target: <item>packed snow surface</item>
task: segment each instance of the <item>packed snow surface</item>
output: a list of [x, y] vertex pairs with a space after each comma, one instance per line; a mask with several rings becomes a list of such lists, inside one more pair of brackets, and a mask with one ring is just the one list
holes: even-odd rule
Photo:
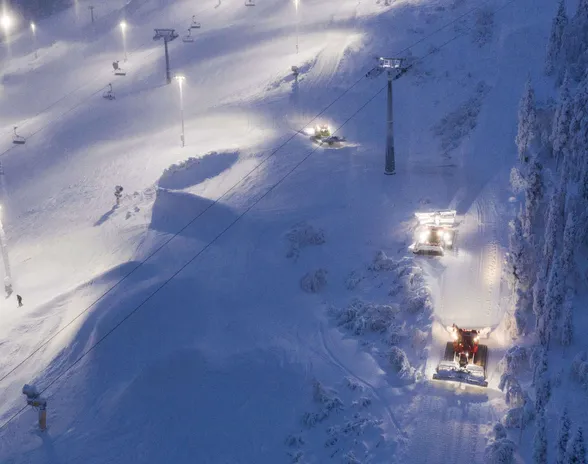
[[[462, 0], [401, 1], [353, 0], [259, 1], [247, 8], [242, 0], [162, 1], [101, 2], [90, 25], [87, 1], [78, 0], [73, 7], [39, 22], [35, 44], [27, 28], [4, 43], [0, 85], [1, 101], [2, 221], [6, 232], [15, 293], [0, 304], [0, 462], [25, 463], [85, 462], [198, 463], [356, 462], [391, 463], [483, 462], [486, 444], [505, 408], [497, 364], [507, 346], [499, 330], [505, 309], [501, 273], [508, 222], [514, 213], [507, 202], [509, 173], [517, 152], [514, 143], [518, 99], [528, 74], [540, 75], [552, 8], [549, 1], [496, 0], [475, 4]], [[488, 389], [429, 381], [449, 336], [444, 326], [454, 323], [467, 328], [492, 327]], [[456, 208], [460, 221], [456, 251], [441, 258], [413, 256], [407, 249], [412, 240], [415, 210]], [[416, 65], [393, 84], [397, 175], [384, 176], [386, 77], [364, 77], [377, 63], [375, 56], [411, 56]], [[181, 36], [169, 44], [171, 72], [183, 74], [185, 148], [180, 145], [180, 95], [177, 83], [166, 84], [162, 42], [153, 41], [154, 28], [174, 27]], [[48, 430], [40, 433], [20, 391], [24, 383], [35, 383], [48, 399]], [[330, 124], [350, 145], [336, 150], [315, 146], [302, 131], [320, 122]], [[203, 27], [191, 30], [194, 42], [182, 42], [194, 14]], [[119, 20], [127, 20], [125, 63]], [[117, 59], [127, 75], [114, 77], [111, 63]], [[125, 187], [119, 206], [115, 206], [114, 185]], [[12, 145], [13, 126], [27, 143]], [[102, 98], [111, 82], [115, 100]], [[15, 294], [22, 295], [24, 306], [17, 308]], [[296, 80], [290, 70], [294, 64], [301, 70]]]

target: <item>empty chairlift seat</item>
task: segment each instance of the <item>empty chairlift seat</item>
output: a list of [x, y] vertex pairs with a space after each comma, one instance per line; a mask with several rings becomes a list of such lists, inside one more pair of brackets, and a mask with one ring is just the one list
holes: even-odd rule
[[25, 138], [17, 134], [16, 130], [18, 126], [14, 126], [13, 143], [16, 144], [25, 144]]

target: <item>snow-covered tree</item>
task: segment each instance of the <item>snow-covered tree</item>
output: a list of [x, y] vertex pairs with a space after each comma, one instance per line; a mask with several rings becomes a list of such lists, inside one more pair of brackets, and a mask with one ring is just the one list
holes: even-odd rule
[[564, 31], [568, 23], [568, 19], [565, 7], [564, 0], [560, 0], [559, 3], [557, 12], [552, 22], [551, 31], [547, 47], [545, 69], [546, 75], [552, 75], [555, 67], [558, 64]]
[[564, 231], [565, 215], [564, 217], [566, 194], [566, 186], [560, 182], [555, 188], [549, 202], [546, 218], [543, 253], [542, 259], [543, 275], [548, 275], [552, 265], [555, 252], [561, 240]]
[[564, 79], [560, 88], [558, 104], [557, 104], [552, 125], [551, 144], [552, 142], [553, 152], [559, 167], [563, 165], [562, 161], [566, 156], [569, 149], [570, 135], [570, 125], [572, 118], [573, 104], [570, 92], [570, 78], [566, 72]]
[[584, 0], [580, 0], [576, 12], [569, 22], [564, 31], [562, 39], [562, 46], [560, 50], [560, 60], [561, 64], [559, 76], [562, 77], [566, 67], [570, 74], [574, 80], [579, 81], [586, 68], [586, 58], [588, 58], [586, 51], [588, 47], [588, 23], [587, 2]]
[[509, 245], [509, 250], [506, 262], [506, 272], [508, 281], [512, 289], [516, 291], [516, 286], [525, 290], [529, 288], [531, 284], [533, 272], [532, 250], [528, 241], [524, 233], [522, 221], [522, 215], [520, 212], [517, 217], [510, 222]]
[[550, 271], [549, 278], [547, 284], [545, 296], [544, 320], [546, 325], [547, 335], [548, 341], [557, 329], [557, 323], [560, 318], [566, 290], [565, 283], [565, 278], [562, 267], [563, 265], [561, 257], [560, 255], [556, 260]]
[[569, 293], [564, 303], [563, 310], [563, 318], [561, 332], [561, 342], [562, 346], [568, 346], [571, 344], [573, 337], [573, 301], [572, 297]]
[[547, 464], [547, 441], [546, 424], [544, 411], [542, 411], [537, 415], [536, 428], [534, 437], [533, 450], [533, 459], [536, 464]]
[[568, 445], [568, 453], [567, 460], [564, 462], [567, 464], [586, 464], [586, 452], [582, 428], [579, 426], [572, 440]]
[[529, 77], [526, 83], [523, 95], [519, 103], [518, 118], [518, 131], [515, 140], [518, 150], [519, 161], [524, 165], [530, 160], [529, 150], [533, 140], [537, 136], [536, 125], [536, 111], [535, 94], [530, 77]]
[[557, 439], [557, 445], [556, 464], [564, 464], [567, 457], [567, 448], [570, 436], [570, 432], [571, 422], [568, 415], [567, 408], [564, 409], [560, 418]]
[[525, 191], [525, 208], [522, 219], [523, 231], [526, 238], [531, 242], [534, 228], [537, 221], [537, 214], [544, 195], [545, 188], [542, 173], [542, 166], [534, 157], [528, 160], [526, 180], [527, 178], [527, 187]]
[[538, 414], [542, 414], [551, 396], [551, 383], [549, 378], [547, 372], [544, 372], [539, 375], [538, 380], [536, 386], [536, 390], [535, 409]]
[[574, 259], [576, 247], [578, 226], [575, 215], [570, 212], [567, 217], [563, 234], [563, 241], [562, 250], [558, 260], [559, 260], [562, 273], [562, 277], [565, 285], [567, 280], [574, 270], [575, 268], [575, 261]]
[[586, 73], [579, 85], [574, 95], [572, 102], [571, 118], [568, 132], [570, 136], [568, 144], [570, 152], [566, 154], [568, 158], [567, 162], [569, 173], [568, 177], [575, 182], [579, 181], [584, 163], [584, 159], [583, 155], [588, 148], [588, 73]]
[[536, 346], [531, 352], [530, 362], [533, 373], [532, 384], [535, 385], [537, 384], [540, 377], [546, 372], [548, 367], [548, 363], [547, 352], [545, 348], [540, 346]]

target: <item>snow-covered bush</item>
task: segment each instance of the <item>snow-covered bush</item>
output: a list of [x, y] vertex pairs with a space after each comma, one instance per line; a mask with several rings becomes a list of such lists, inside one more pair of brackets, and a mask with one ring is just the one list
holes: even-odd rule
[[398, 266], [398, 262], [387, 256], [383, 250], [377, 251], [377, 253], [372, 262], [368, 267], [369, 270], [378, 271], [387, 271], [396, 269]]
[[388, 352], [388, 359], [392, 367], [396, 373], [398, 373], [399, 377], [403, 379], [410, 380], [414, 379], [414, 369], [410, 365], [409, 361], [406, 354], [403, 350], [396, 346], [390, 348]]
[[327, 274], [326, 270], [321, 268], [311, 273], [310, 272], [304, 275], [301, 280], [300, 283], [301, 288], [306, 292], [311, 293], [316, 293], [322, 290], [326, 286], [327, 282], [326, 278]]
[[318, 381], [314, 379], [313, 386], [313, 394], [314, 400], [322, 406], [321, 410], [317, 412], [306, 412], [303, 416], [303, 424], [309, 428], [313, 427], [318, 423], [326, 419], [332, 411], [343, 409], [343, 402], [336, 396], [336, 392], [332, 389], [326, 388]]
[[385, 333], [396, 321], [396, 317], [400, 311], [398, 305], [383, 305], [364, 302], [358, 299], [354, 299], [346, 308], [341, 309], [331, 308], [331, 314], [336, 318], [337, 324], [358, 335], [368, 332]]
[[301, 249], [308, 246], [315, 245], [320, 245], [325, 243], [325, 233], [320, 229], [316, 229], [311, 225], [305, 222], [303, 222], [294, 226], [286, 235], [286, 237], [290, 244], [290, 248], [287, 254], [287, 258], [294, 257], [298, 257]]
[[473, 41], [480, 47], [482, 47], [492, 39], [494, 28], [494, 10], [487, 6], [477, 10], [476, 17], [475, 27], [473, 31]]
[[345, 287], [349, 290], [354, 290], [357, 286], [365, 277], [356, 271], [352, 271], [347, 278], [345, 282]]
[[484, 451], [484, 460], [485, 464], [510, 464], [514, 463], [514, 453], [516, 448], [514, 442], [505, 438], [503, 438], [490, 442]]

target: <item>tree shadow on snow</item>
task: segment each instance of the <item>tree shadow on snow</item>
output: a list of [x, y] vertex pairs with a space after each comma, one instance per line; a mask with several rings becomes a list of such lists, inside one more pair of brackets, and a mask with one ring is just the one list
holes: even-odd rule
[[174, 189], [178, 190], [196, 185], [217, 176], [234, 165], [238, 159], [238, 153], [218, 153], [214, 152], [207, 155], [201, 158], [191, 158], [185, 162], [172, 166], [163, 173], [159, 180], [158, 187], [165, 189]]

